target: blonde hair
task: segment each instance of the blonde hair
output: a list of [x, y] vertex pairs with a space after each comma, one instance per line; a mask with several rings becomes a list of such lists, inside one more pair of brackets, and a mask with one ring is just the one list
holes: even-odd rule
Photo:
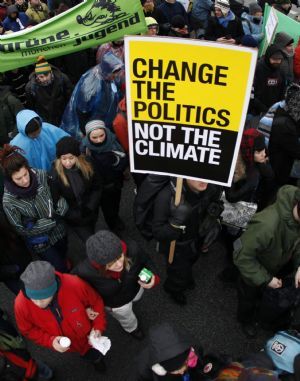
[[[85, 157], [81, 154], [79, 157], [75, 156], [75, 164], [76, 168], [78, 168], [82, 174], [84, 178], [88, 180], [93, 176], [94, 172], [91, 164], [87, 161]], [[60, 158], [59, 158], [55, 160], [55, 169], [59, 177], [65, 186], [70, 186], [69, 182], [66, 175]]]
[[245, 178], [246, 178], [246, 166], [244, 161], [240, 152], [239, 152], [238, 156], [234, 173], [233, 182], [235, 183]]

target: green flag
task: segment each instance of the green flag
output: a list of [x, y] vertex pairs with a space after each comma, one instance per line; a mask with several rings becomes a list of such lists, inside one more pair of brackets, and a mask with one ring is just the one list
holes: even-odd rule
[[[300, 23], [278, 11], [274, 10], [276, 14], [278, 21], [276, 28], [273, 35], [273, 40], [277, 32], [284, 32], [290, 35], [294, 40], [294, 46], [296, 46], [298, 42], [300, 34]], [[270, 13], [271, 7], [266, 3], [265, 7], [264, 16], [264, 28], [268, 22], [268, 18]], [[266, 35], [264, 39], [261, 43], [260, 48], [260, 55], [264, 54], [265, 51], [267, 47], [268, 43]]]
[[140, 0], [88, 0], [57, 16], [38, 25], [19, 32], [8, 34], [0, 37], [0, 72], [3, 72], [34, 63], [39, 55], [43, 55], [48, 59], [70, 53], [102, 44], [106, 42], [119, 39], [125, 35], [143, 33], [147, 29], [143, 12]]

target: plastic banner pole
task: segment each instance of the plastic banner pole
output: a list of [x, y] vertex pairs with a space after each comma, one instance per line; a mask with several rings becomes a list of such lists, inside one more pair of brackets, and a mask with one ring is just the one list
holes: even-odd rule
[[[180, 204], [182, 191], [183, 182], [183, 178], [179, 177], [177, 177], [176, 184], [175, 204], [175, 206], [178, 206]], [[174, 258], [174, 254], [176, 245], [176, 240], [173, 240], [170, 245], [169, 256], [168, 260], [171, 265], [172, 263]]]

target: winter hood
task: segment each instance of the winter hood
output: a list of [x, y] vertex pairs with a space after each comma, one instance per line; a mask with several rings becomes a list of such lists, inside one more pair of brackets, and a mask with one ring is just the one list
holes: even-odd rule
[[101, 73], [104, 79], [108, 79], [110, 75], [116, 71], [124, 69], [124, 65], [122, 61], [116, 56], [111, 52], [107, 52], [103, 57], [99, 65], [100, 67]]
[[193, 343], [191, 338], [189, 334], [184, 331], [180, 331], [168, 323], [163, 323], [159, 325], [154, 327], [149, 330], [149, 348], [150, 362], [151, 366], [170, 359], [186, 351], [192, 347]]
[[7, 12], [7, 16], [9, 16], [13, 13], [17, 13], [18, 16], [19, 12], [16, 5], [10, 5], [9, 7], [8, 5]]
[[271, 67], [270, 62], [270, 57], [274, 55], [276, 53], [284, 58], [283, 55], [282, 51], [280, 47], [276, 45], [270, 45], [266, 50], [264, 57], [264, 61], [266, 65], [270, 68]]
[[274, 43], [273, 41], [273, 43], [282, 49], [283, 49], [288, 45], [291, 43], [292, 43], [293, 39], [290, 35], [284, 32], [280, 32], [275, 35]]
[[300, 225], [296, 221], [293, 216], [293, 209], [296, 204], [300, 199], [300, 189], [294, 186], [288, 185], [286, 185], [282, 187], [278, 190], [276, 202], [276, 207], [280, 216], [282, 220], [286, 221], [288, 225]]
[[17, 115], [16, 119], [17, 123], [18, 132], [25, 136], [27, 136], [25, 132], [26, 124], [27, 126], [28, 122], [34, 118], [38, 118], [42, 125], [42, 120], [38, 114], [34, 111], [27, 109], [20, 111]]
[[[51, 124], [42, 121], [42, 120], [37, 113], [31, 110], [26, 109], [19, 112], [16, 118], [17, 122], [17, 126], [19, 133], [12, 139], [11, 144], [20, 147], [25, 152], [24, 155], [27, 159], [31, 167], [46, 170], [50, 170], [51, 164], [56, 157], [56, 143], [63, 137], [69, 135], [61, 129]], [[34, 118], [38, 118], [42, 123], [42, 128], [38, 137], [32, 139], [26, 135], [25, 128], [28, 122]]]

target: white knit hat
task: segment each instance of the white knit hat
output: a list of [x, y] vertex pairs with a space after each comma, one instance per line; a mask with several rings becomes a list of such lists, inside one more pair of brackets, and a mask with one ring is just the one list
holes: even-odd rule
[[105, 128], [105, 123], [101, 120], [90, 120], [85, 126], [86, 136], [87, 136], [94, 130], [102, 128]]
[[215, 3], [215, 8], [217, 8], [221, 9], [222, 14], [225, 16], [227, 15], [230, 10], [230, 4], [228, 0], [216, 0]]

